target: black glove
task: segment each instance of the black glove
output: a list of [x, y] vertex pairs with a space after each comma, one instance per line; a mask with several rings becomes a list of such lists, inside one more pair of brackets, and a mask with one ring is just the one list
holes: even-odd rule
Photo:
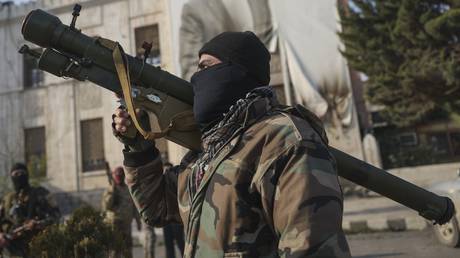
[[[115, 128], [115, 121], [114, 123], [115, 113], [112, 116], [112, 128], [114, 136], [122, 143], [125, 145], [125, 151], [136, 152], [142, 152], [151, 149], [155, 146], [155, 142], [150, 140], [146, 140], [141, 134], [135, 127], [131, 119], [131, 123], [128, 127], [126, 133], [122, 133], [118, 132]], [[149, 118], [147, 112], [141, 110], [138, 114], [138, 120], [142, 127], [146, 130], [150, 130], [150, 125]], [[124, 109], [124, 107], [120, 105], [119, 109]]]

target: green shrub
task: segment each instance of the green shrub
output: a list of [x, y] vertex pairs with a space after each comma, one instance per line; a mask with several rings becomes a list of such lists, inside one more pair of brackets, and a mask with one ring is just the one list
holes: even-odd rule
[[31, 257], [38, 258], [95, 258], [108, 257], [109, 253], [123, 250], [124, 246], [120, 232], [115, 231], [112, 227], [104, 222], [102, 215], [89, 206], [85, 206], [75, 210], [70, 219], [65, 223], [61, 225], [53, 225], [48, 227], [33, 238], [30, 244], [30, 251]]

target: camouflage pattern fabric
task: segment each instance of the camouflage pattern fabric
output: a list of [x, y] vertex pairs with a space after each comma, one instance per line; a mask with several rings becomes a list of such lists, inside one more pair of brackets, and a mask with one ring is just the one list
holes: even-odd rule
[[[343, 208], [343, 198], [337, 175], [335, 162], [327, 147], [327, 141], [317, 129], [322, 125], [311, 125], [305, 117], [289, 108], [270, 106], [271, 101], [266, 98], [260, 98], [247, 109], [244, 117], [248, 117], [251, 122], [245, 125], [224, 145], [208, 164], [200, 184], [196, 189], [193, 178], [198, 168], [196, 162], [200, 154], [190, 152], [184, 158], [180, 165], [163, 174], [161, 160], [156, 149], [140, 153], [125, 153], [126, 179], [136, 205], [143, 219], [152, 226], [161, 226], [172, 222], [184, 224], [186, 240], [184, 257], [327, 257], [350, 257], [348, 245], [341, 227]], [[153, 160], [143, 162], [133, 165], [133, 155], [151, 155]]]
[[[48, 190], [42, 187], [31, 187], [27, 190], [22, 190], [18, 193], [14, 192], [5, 195], [1, 202], [2, 211], [0, 214], [0, 232], [2, 233], [9, 234], [29, 220], [35, 219], [46, 225], [59, 222], [60, 213], [55, 201], [51, 196]], [[18, 238], [10, 242], [10, 244], [4, 251], [8, 256], [6, 257], [28, 257], [27, 255], [28, 249], [27, 244], [40, 230], [34, 230], [32, 231], [26, 231]]]

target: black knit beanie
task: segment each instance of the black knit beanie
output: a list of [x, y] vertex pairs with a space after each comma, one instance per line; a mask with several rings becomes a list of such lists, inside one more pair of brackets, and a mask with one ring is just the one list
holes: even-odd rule
[[223, 61], [229, 61], [240, 65], [247, 69], [248, 73], [262, 85], [259, 86], [265, 86], [269, 84], [270, 80], [270, 53], [257, 36], [253, 32], [247, 31], [245, 32], [224, 32], [218, 35], [205, 44], [199, 51], [199, 57], [205, 53], [216, 57]]

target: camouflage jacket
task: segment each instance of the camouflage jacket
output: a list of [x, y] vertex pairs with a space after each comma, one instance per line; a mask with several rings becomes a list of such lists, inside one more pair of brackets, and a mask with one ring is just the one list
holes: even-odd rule
[[191, 153], [186, 155], [180, 165], [169, 171], [163, 173], [160, 157], [156, 148], [140, 153], [124, 152], [127, 182], [136, 205], [143, 219], [150, 225], [159, 226], [169, 223], [184, 223], [186, 242], [184, 257], [350, 257], [348, 245], [341, 227], [343, 208], [343, 199], [337, 176], [335, 162], [328, 149], [323, 134], [313, 129], [319, 126], [313, 125], [298, 113], [283, 109], [269, 107], [264, 114], [233, 137], [210, 163], [198, 188], [194, 190], [192, 176], [196, 167], [197, 154]]

